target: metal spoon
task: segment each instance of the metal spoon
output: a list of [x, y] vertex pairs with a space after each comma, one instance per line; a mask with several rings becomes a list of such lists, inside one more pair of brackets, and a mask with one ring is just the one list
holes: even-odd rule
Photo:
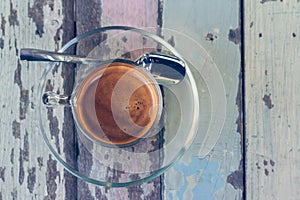
[[[158, 52], [150, 52], [143, 55], [134, 62], [137, 66], [141, 66], [149, 71], [157, 81], [158, 83], [165, 84], [176, 84], [180, 82], [185, 76], [186, 71], [185, 67], [185, 63], [177, 57], [165, 54]], [[20, 50], [20, 60], [35, 61], [62, 62], [70, 63], [83, 64], [99, 64], [105, 61], [99, 59], [61, 53], [55, 52], [36, 49], [29, 49], [25, 48]]]

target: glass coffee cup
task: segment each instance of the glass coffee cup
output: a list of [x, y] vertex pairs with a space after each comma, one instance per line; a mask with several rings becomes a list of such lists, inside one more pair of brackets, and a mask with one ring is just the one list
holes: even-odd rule
[[[147, 31], [129, 27], [118, 26], [100, 28], [78, 36], [66, 44], [59, 52], [66, 52], [75, 45], [77, 49], [92, 43], [92, 47], [84, 57], [95, 58], [102, 61], [97, 63], [83, 63], [76, 65], [75, 87], [69, 94], [58, 88], [48, 86], [49, 82], [55, 85], [62, 85], [63, 80], [48, 81], [53, 77], [52, 70], [64, 67], [61, 63], [49, 63], [42, 77], [37, 97], [39, 126], [40, 132], [46, 144], [56, 159], [70, 172], [77, 177], [94, 184], [115, 187], [127, 186], [150, 180], [161, 174], [180, 158], [190, 145], [197, 133], [199, 113], [199, 98], [196, 84], [188, 65], [173, 47], [156, 34], [155, 29], [147, 29]], [[169, 84], [162, 79], [156, 77], [161, 77], [163, 73], [173, 73], [165, 67], [161, 72], [154, 73], [145, 66], [147, 62], [141, 64], [137, 61], [142, 56], [157, 52], [172, 58], [177, 58], [185, 64], [186, 74], [181, 81], [175, 84]], [[63, 124], [66, 117], [71, 115], [74, 121], [75, 128], [68, 130], [61, 136], [54, 136], [50, 133], [54, 122], [48, 121], [49, 113], [53, 113], [57, 116], [59, 124]], [[73, 138], [75, 151], [79, 156], [69, 156], [75, 153], [63, 152], [56, 139], [69, 136]], [[112, 177], [114, 173], [120, 174], [118, 180]]]

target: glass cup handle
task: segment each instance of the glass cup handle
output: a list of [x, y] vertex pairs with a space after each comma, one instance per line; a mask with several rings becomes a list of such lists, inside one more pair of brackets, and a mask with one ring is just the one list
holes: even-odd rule
[[54, 92], [49, 91], [45, 93], [44, 93], [42, 97], [42, 100], [45, 105], [49, 107], [52, 107], [60, 105], [67, 106], [71, 106], [70, 100], [70, 96], [62, 95], [54, 93]]

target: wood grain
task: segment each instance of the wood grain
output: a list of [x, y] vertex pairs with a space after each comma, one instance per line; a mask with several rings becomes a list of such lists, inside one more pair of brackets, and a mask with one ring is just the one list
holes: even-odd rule
[[[19, 49], [25, 47], [38, 48], [52, 50], [56, 50], [61, 47], [62, 41], [66, 39], [64, 34], [61, 32], [63, 24], [67, 24], [64, 18], [66, 14], [61, 1], [15, 1], [2, 1], [0, 6], [1, 20], [1, 56], [1, 76], [2, 94], [0, 98], [1, 106], [1, 139], [0, 143], [1, 161], [0, 165], [1, 173], [1, 199], [51, 199], [68, 197], [72, 197], [73, 193], [69, 193], [70, 190], [65, 188], [65, 183], [69, 183], [68, 175], [57, 162], [49, 152], [42, 140], [37, 129], [38, 123], [36, 116], [36, 95], [39, 79], [45, 67], [45, 63], [28, 63], [19, 60]], [[53, 135], [61, 132], [59, 124], [52, 120], [54, 126], [48, 127], [53, 131]], [[60, 79], [60, 71], [55, 71], [49, 83], [53, 83], [57, 78]], [[64, 151], [63, 140], [60, 140], [59, 148]], [[49, 119], [57, 119], [53, 113], [49, 113]]]
[[299, 12], [300, 6], [299, 1], [281, 1], [247, 1], [245, 5], [245, 53], [246, 75], [245, 79], [246, 95], [246, 105], [247, 165], [247, 197], [250, 199], [299, 199], [300, 192], [299, 188], [300, 180], [300, 143], [299, 130], [300, 108], [299, 104], [300, 100], [299, 89], [300, 83], [299, 56], [300, 52], [299, 27], [300, 19]]
[[[157, 27], [158, 15], [158, 0], [129, 0], [116, 1], [102, 0], [104, 1], [94, 0], [88, 4], [84, 1], [76, 1], [76, 26], [77, 34], [80, 34], [95, 28], [107, 26], [118, 25], [138, 27]], [[162, 178], [159, 177], [154, 180], [146, 183], [126, 188], [110, 188], [97, 186], [78, 180], [78, 198], [86, 198], [91, 199], [95, 198], [120, 199], [161, 199], [163, 187], [162, 183]], [[79, 163], [87, 163], [83, 166], [78, 166], [79, 169], [89, 173], [93, 167], [93, 160], [89, 151], [83, 148], [82, 144], [79, 144], [79, 156], [78, 154]], [[95, 47], [95, 44], [99, 43], [104, 37], [100, 36], [92, 39], [83, 46], [78, 45], [77, 50], [77, 54], [86, 55]], [[111, 176], [111, 180], [118, 180], [122, 174], [116, 170], [112, 169], [105, 172], [107, 176]], [[146, 7], [148, 7], [144, 13], [140, 11]]]

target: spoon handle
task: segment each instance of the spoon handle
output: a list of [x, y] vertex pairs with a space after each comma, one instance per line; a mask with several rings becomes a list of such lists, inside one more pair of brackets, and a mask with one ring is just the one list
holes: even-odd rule
[[101, 60], [93, 58], [84, 57], [82, 56], [72, 55], [56, 52], [34, 49], [24, 48], [20, 50], [20, 58], [21, 60], [34, 61], [39, 61], [58, 62], [76, 63], [79, 64], [92, 64], [102, 62]]
[[185, 63], [177, 57], [165, 54], [158, 52], [153, 52], [147, 53], [143, 55], [138, 59], [135, 62], [128, 60], [121, 59], [109, 60], [104, 61], [96, 58], [91, 58], [82, 56], [66, 54], [57, 52], [48, 51], [37, 49], [32, 49], [24, 48], [20, 50], [20, 60], [35, 61], [62, 62], [70, 63], [83, 64], [89, 64], [110, 63], [114, 61], [121, 60], [121, 62], [131, 62], [138, 66], [142, 67], [149, 71], [157, 81], [162, 84], [175, 84], [180, 82], [185, 76], [186, 71], [185, 67]]

